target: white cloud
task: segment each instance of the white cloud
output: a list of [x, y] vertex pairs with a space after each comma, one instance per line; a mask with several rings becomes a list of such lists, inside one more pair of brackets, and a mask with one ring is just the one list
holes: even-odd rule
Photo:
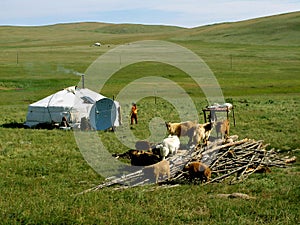
[[[202, 0], [153, 0], [149, 1], [133, 0], [111, 0], [107, 1], [101, 0], [54, 0], [50, 1], [34, 0], [2, 0], [0, 4], [1, 11], [0, 16], [0, 24], [23, 24], [30, 23], [34, 25], [49, 23], [69, 22], [78, 21], [92, 21], [107, 22], [111, 21], [121, 23], [125, 22], [138, 23], [145, 23], [149, 24], [154, 23], [178, 25], [189, 27], [218, 22], [233, 21], [275, 14], [300, 10], [300, 0], [290, 0], [286, 1], [278, 0], [216, 0], [212, 1]], [[119, 11], [123, 16], [119, 16], [120, 21], [112, 20], [111, 15], [116, 15]], [[121, 21], [124, 17], [128, 21]], [[140, 11], [144, 15], [139, 15]], [[127, 11], [129, 15], [125, 15]]]

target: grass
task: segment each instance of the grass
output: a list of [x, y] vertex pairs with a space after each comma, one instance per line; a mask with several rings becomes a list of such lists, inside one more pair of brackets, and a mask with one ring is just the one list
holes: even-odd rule
[[[299, 13], [288, 14], [236, 23], [215, 25], [191, 29], [135, 25], [121, 25], [90, 23], [66, 24], [41, 27], [0, 27], [1, 58], [0, 69], [0, 108], [2, 112], [0, 119], [0, 212], [1, 224], [200, 224], [299, 224], [299, 162], [286, 169], [272, 168], [272, 173], [264, 175], [256, 174], [241, 184], [212, 184], [204, 186], [186, 184], [168, 189], [153, 189], [154, 185], [134, 188], [122, 191], [115, 191], [110, 188], [82, 195], [76, 194], [102, 182], [104, 178], [89, 167], [76, 144], [73, 133], [59, 130], [24, 129], [21, 125], [25, 122], [28, 104], [45, 97], [67, 86], [76, 85], [81, 78], [73, 75], [70, 71], [84, 72], [97, 57], [119, 44], [146, 39], [158, 39], [172, 41], [194, 51], [208, 64], [219, 82], [226, 100], [234, 103], [236, 126], [231, 123], [231, 134], [238, 134], [240, 138], [246, 137], [263, 140], [278, 151], [282, 156], [295, 155], [299, 158], [299, 130], [300, 100], [299, 93], [300, 55], [299, 30], [295, 25], [299, 24]], [[144, 76], [162, 76], [175, 82], [185, 89], [195, 103], [201, 123], [203, 120], [202, 108], [206, 106], [206, 99], [195, 83], [185, 74], [176, 68], [158, 63], [149, 62], [133, 64], [117, 72], [104, 87], [101, 93], [110, 97], [114, 96], [131, 81]], [[164, 120], [178, 120], [178, 114], [172, 105], [160, 98], [148, 97], [139, 101], [139, 124], [132, 130], [137, 139], [147, 139], [150, 135], [149, 121], [155, 117], [160, 117]], [[116, 140], [115, 134], [110, 132], [99, 132], [99, 136], [110, 152], [122, 152], [129, 149]], [[217, 198], [218, 193], [242, 192], [256, 198], [251, 200]], [[90, 47], [96, 41], [103, 43], [102, 47]], [[283, 35], [273, 32], [284, 26]], [[157, 129], [164, 132], [165, 128], [163, 123]]]
[[[288, 46], [298, 46], [299, 42], [297, 35], [299, 35], [299, 10], [298, 12], [288, 13], [280, 15], [275, 17], [273, 16], [261, 18], [254, 19], [235, 23], [225, 23], [205, 26], [203, 27], [193, 28], [191, 33], [183, 33], [183, 39], [194, 40], [203, 40], [206, 42], [229, 43], [244, 44], [248, 44], [252, 45], [254, 43], [260, 45], [272, 45], [279, 46], [283, 45]], [[174, 40], [180, 40], [180, 37], [175, 37]]]

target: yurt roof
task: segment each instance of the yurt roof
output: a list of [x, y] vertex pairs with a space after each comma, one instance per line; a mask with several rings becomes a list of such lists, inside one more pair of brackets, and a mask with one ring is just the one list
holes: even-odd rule
[[101, 99], [106, 97], [100, 94], [86, 88], [82, 89], [79, 88], [75, 86], [73, 86], [64, 89], [53, 94], [38, 101], [31, 104], [30, 105], [30, 106], [35, 107], [56, 107], [71, 107], [73, 106], [76, 99], [81, 99], [82, 103], [94, 104], [97, 101]]

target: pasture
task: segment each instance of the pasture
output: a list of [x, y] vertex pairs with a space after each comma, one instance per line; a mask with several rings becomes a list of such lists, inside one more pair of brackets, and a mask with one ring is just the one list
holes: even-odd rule
[[[63, 24], [41, 27], [0, 27], [1, 58], [0, 69], [0, 107], [1, 111], [0, 124], [0, 216], [2, 224], [202, 224], [300, 224], [299, 211], [300, 190], [299, 172], [300, 142], [299, 138], [300, 92], [300, 12], [234, 23], [219, 24], [191, 29], [164, 26], [122, 25], [91, 23]], [[271, 168], [272, 172], [268, 174], [255, 174], [242, 183], [231, 185], [218, 184], [200, 185], [185, 184], [177, 187], [164, 189], [154, 185], [138, 187], [121, 191], [114, 191], [112, 187], [82, 195], [77, 194], [101, 183], [104, 179], [87, 164], [77, 147], [73, 133], [60, 130], [24, 129], [22, 125], [26, 118], [28, 104], [34, 102], [68, 86], [77, 85], [81, 78], [73, 74], [74, 70], [83, 73], [98, 56], [121, 44], [147, 39], [170, 41], [188, 48], [200, 56], [207, 64], [217, 78], [226, 100], [234, 104], [235, 108], [236, 126], [231, 126], [230, 133], [270, 143], [269, 148], [275, 148], [282, 156], [295, 155], [298, 161], [289, 168]], [[192, 79], [179, 69], [156, 62], [145, 62], [131, 65], [120, 70], [114, 74], [101, 91], [104, 96], [113, 97], [132, 80], [147, 76], [161, 76], [177, 83], [189, 94], [195, 103], [199, 116], [199, 122], [203, 122], [202, 108], [208, 104], [202, 92]], [[141, 140], [150, 137], [149, 121], [156, 116], [166, 121], [176, 121], [178, 116], [172, 105], [162, 99], [149, 96], [138, 102], [139, 114], [139, 122], [134, 128], [133, 133]], [[99, 132], [99, 136], [111, 153], [120, 153], [129, 149], [117, 141], [113, 132]], [[242, 192], [255, 198], [250, 200], [217, 198], [217, 194], [229, 194], [235, 192]], [[93, 47], [92, 44], [98, 41], [102, 43], [102, 47]], [[165, 131], [166, 127], [162, 124], [160, 130]], [[129, 118], [124, 118], [124, 122], [129, 122]]]

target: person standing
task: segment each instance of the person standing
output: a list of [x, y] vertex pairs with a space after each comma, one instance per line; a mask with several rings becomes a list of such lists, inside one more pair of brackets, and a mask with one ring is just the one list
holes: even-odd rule
[[132, 103], [131, 114], [130, 112], [131, 120], [131, 124], [132, 126], [134, 121], [137, 125], [138, 122], [137, 117], [137, 111], [138, 111], [137, 107], [135, 103]]

